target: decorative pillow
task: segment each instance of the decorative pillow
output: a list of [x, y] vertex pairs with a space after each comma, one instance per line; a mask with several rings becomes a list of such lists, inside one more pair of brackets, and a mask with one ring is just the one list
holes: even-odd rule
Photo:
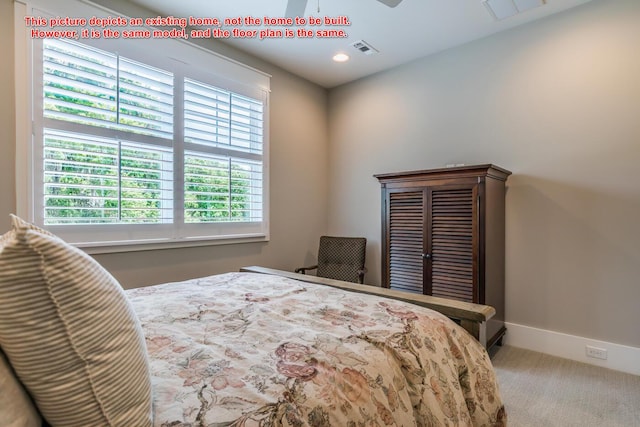
[[0, 238], [0, 344], [15, 372], [33, 398], [42, 415], [52, 425], [58, 427], [103, 426], [141, 427], [150, 426], [152, 421], [150, 376], [143, 333], [137, 318], [119, 283], [92, 258], [48, 232], [12, 216], [13, 229]]
[[0, 425], [3, 427], [40, 427], [42, 423], [41, 418], [34, 406], [31, 400], [22, 386], [15, 377], [3, 354], [0, 351]]

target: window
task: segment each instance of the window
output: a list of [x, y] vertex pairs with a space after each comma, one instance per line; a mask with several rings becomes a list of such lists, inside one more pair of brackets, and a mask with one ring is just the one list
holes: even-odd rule
[[[33, 205], [42, 204], [42, 221], [45, 226], [57, 225], [170, 223], [173, 219], [173, 157], [171, 147], [173, 135], [173, 75], [113, 54], [70, 41], [44, 39], [42, 83], [43, 90], [42, 171], [43, 197]], [[109, 137], [105, 129], [119, 130], [122, 138]], [[137, 135], [148, 136], [144, 140]]]
[[[184, 158], [184, 169], [185, 221], [190, 223], [199, 222], [262, 221], [262, 165], [263, 105], [258, 101], [189, 79], [184, 80], [184, 140], [187, 147]], [[200, 147], [213, 147], [218, 154], [205, 155], [196, 151]]]
[[[173, 43], [173, 53], [189, 50], [186, 57], [152, 57], [136, 46], [126, 45], [121, 41], [94, 43], [60, 39], [29, 40], [33, 45], [33, 140], [27, 153], [31, 169], [27, 212], [32, 220], [80, 246], [96, 247], [147, 248], [149, 244], [162, 245], [189, 244], [196, 242], [262, 240], [268, 238], [267, 202], [267, 91], [264, 86], [234, 81], [220, 75], [249, 75], [264, 83], [265, 77], [260, 73], [179, 41], [145, 40], [147, 52], [151, 43]], [[208, 65], [221, 65], [219, 70], [190, 65], [201, 62], [204, 54]]]

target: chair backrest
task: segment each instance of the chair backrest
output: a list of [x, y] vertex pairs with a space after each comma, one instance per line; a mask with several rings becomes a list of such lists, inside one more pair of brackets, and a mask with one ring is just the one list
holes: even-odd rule
[[359, 274], [363, 274], [365, 262], [366, 246], [366, 238], [356, 237], [343, 237], [321, 236], [319, 246], [317, 276], [334, 279], [358, 283], [359, 281]]

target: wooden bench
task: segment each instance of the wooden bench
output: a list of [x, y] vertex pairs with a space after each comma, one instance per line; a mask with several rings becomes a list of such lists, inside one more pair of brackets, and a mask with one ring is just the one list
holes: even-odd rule
[[355, 292], [370, 294], [419, 305], [439, 312], [452, 319], [457, 320], [459, 324], [486, 347], [487, 342], [486, 331], [486, 322], [495, 315], [495, 309], [490, 306], [465, 302], [442, 298], [399, 291], [369, 285], [365, 285], [301, 274], [258, 266], [249, 266], [240, 268], [240, 272], [246, 272], [276, 275], [310, 283], [321, 284]]

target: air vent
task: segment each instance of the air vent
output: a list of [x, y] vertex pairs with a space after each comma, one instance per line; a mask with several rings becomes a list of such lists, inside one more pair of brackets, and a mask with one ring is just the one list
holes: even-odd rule
[[483, 3], [493, 17], [497, 20], [501, 20], [518, 14], [545, 4], [547, 0], [483, 0]]
[[361, 52], [367, 55], [370, 55], [375, 54], [380, 52], [363, 40], [360, 40], [353, 43], [352, 42], [352, 46]]

